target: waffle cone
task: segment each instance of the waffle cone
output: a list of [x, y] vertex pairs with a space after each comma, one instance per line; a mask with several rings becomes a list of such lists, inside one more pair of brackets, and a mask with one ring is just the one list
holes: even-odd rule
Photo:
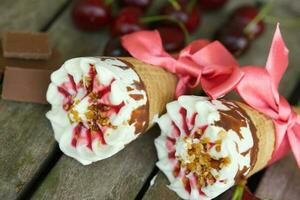
[[153, 119], [156, 114], [160, 115], [164, 112], [166, 108], [166, 104], [173, 100], [175, 96], [175, 93], [177, 81], [177, 76], [159, 67], [149, 64], [143, 62], [131, 57], [121, 57], [119, 58], [130, 63], [135, 71], [137, 73], [144, 84], [146, 91], [148, 99], [149, 109], [149, 121], [148, 130], [153, 124]]
[[236, 103], [247, 113], [254, 125], [256, 129], [256, 135], [258, 140], [254, 142], [254, 146], [257, 146], [257, 159], [252, 168], [247, 176], [248, 177], [259, 171], [265, 167], [267, 166], [268, 162], [271, 158], [275, 147], [275, 128], [272, 120], [268, 117], [254, 109], [243, 103], [239, 102]]

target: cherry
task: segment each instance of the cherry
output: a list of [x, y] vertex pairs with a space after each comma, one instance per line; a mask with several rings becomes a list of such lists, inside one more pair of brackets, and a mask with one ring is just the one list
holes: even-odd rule
[[119, 37], [115, 37], [117, 38], [111, 38], [107, 43], [104, 49], [103, 54], [103, 55], [108, 56], [129, 56], [129, 53], [122, 47], [121, 42]]
[[237, 29], [229, 24], [225, 24], [221, 29], [217, 31], [215, 40], [216, 39], [219, 40], [228, 50], [236, 56], [240, 56], [242, 54], [248, 49], [250, 45], [250, 41], [248, 37], [241, 31]]
[[257, 197], [252, 193], [251, 192], [246, 186], [243, 193], [243, 195], [242, 200], [259, 200], [261, 199]]
[[[229, 20], [233, 22], [231, 23], [235, 23], [237, 28], [241, 29], [241, 31], [256, 17], [259, 11], [258, 11], [256, 7], [250, 5], [246, 5], [238, 8], [235, 10], [233, 12]], [[258, 37], [264, 30], [264, 23], [262, 20], [260, 21], [249, 28], [248, 32], [246, 33], [249, 38], [253, 39]]]
[[224, 6], [224, 4], [228, 1], [226, 0], [199, 0], [200, 7], [204, 10], [215, 10], [220, 8]]
[[80, 0], [75, 3], [75, 4], [73, 8], [72, 13], [73, 22], [80, 28], [84, 30], [91, 31], [99, 29], [101, 26], [105, 25], [110, 21], [111, 17], [111, 10], [110, 6], [106, 5], [102, 0]]
[[195, 6], [190, 10], [188, 10], [188, 4], [183, 2], [186, 2], [184, 1], [179, 1], [179, 3], [181, 7], [182, 8], [178, 10], [173, 7], [172, 5], [168, 4], [162, 8], [161, 14], [171, 16], [180, 21], [185, 25], [189, 32], [191, 32], [195, 31], [201, 22], [201, 18], [202, 16], [200, 10]]
[[114, 20], [110, 29], [112, 36], [122, 35], [133, 32], [138, 31], [144, 29], [144, 28], [140, 22], [139, 23], [139, 18], [141, 17], [143, 12], [142, 11], [140, 8], [136, 7], [124, 7], [119, 13], [119, 14], [115, 20]]
[[158, 27], [157, 29], [159, 32], [161, 36], [164, 49], [168, 52], [173, 52], [181, 50], [184, 46], [185, 37], [181, 29], [177, 27], [173, 26], [161, 26], [163, 27]]
[[121, 4], [123, 5], [130, 6], [140, 7], [138, 8], [144, 9], [146, 8], [151, 4], [152, 0], [121, 0]]

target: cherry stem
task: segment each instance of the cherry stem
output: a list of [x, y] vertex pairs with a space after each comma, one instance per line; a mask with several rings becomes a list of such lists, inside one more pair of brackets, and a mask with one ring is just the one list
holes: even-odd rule
[[156, 16], [142, 17], [140, 20], [141, 23], [149, 23], [161, 21], [170, 21], [176, 23], [183, 32], [184, 34], [185, 40], [185, 44], [188, 44], [191, 40], [189, 33], [185, 25], [181, 22], [177, 20], [173, 17], [168, 15], [158, 15]]
[[114, 1], [115, 0], [105, 0], [105, 4], [108, 5], [112, 4]]
[[234, 192], [233, 196], [232, 196], [231, 200], [242, 200], [244, 191], [244, 185], [237, 185]]
[[245, 30], [243, 30], [246, 35], [248, 33], [251, 32], [251, 28], [257, 24], [257, 23], [265, 18], [272, 8], [274, 0], [271, 0], [263, 6], [259, 12], [247, 25], [244, 29]]
[[178, 0], [168, 0], [171, 5], [172, 5], [174, 9], [178, 11], [179, 10], [181, 10], [181, 6], [180, 5], [177, 1]]
[[279, 22], [280, 22], [280, 25], [291, 27], [300, 26], [300, 17], [292, 18], [284, 18], [286, 19], [282, 18], [273, 16], [266, 16], [265, 19], [266, 22], [269, 23], [275, 23], [275, 24]]
[[188, 3], [187, 7], [185, 8], [187, 8], [187, 12], [190, 13], [191, 13], [193, 9], [197, 2], [197, 0], [190, 0]]

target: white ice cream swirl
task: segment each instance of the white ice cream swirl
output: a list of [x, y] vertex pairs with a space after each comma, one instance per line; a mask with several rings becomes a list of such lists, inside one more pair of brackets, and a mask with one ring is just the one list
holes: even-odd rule
[[[134, 140], [140, 133], [137, 127], [137, 122], [132, 116], [135, 110], [142, 109], [147, 115], [147, 96], [142, 83], [139, 77], [136, 73], [126, 62], [119, 59], [111, 58], [84, 57], [71, 59], [65, 62], [61, 68], [54, 72], [51, 76], [51, 81], [47, 93], [47, 101], [53, 106], [46, 116], [51, 122], [54, 132], [55, 138], [59, 143], [60, 148], [65, 154], [74, 158], [85, 165], [111, 156], [123, 149], [125, 145]], [[144, 126], [148, 123], [143, 121], [143, 124], [138, 126]]]
[[[237, 176], [245, 176], [249, 173], [251, 166], [251, 149], [254, 143], [248, 119], [243, 113], [238, 111], [238, 107], [233, 103], [216, 100], [210, 100], [206, 97], [190, 96], [180, 96], [178, 100], [167, 104], [167, 113], [159, 118], [158, 123], [161, 129], [161, 135], [155, 140], [155, 144], [158, 154], [158, 160], [157, 165], [165, 174], [170, 182], [169, 188], [177, 193], [181, 198], [194, 200], [199, 199], [211, 199], [221, 194], [235, 184]], [[230, 129], [226, 127], [219, 126], [222, 114], [236, 107], [235, 114], [242, 119], [244, 126], [238, 127], [238, 133], [235, 128]], [[233, 117], [233, 120], [240, 120]]]

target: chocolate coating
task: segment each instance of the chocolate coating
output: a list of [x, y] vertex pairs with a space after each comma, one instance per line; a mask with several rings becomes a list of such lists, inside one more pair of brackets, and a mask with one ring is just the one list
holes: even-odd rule
[[[223, 104], [229, 108], [229, 110], [220, 110], [220, 120], [216, 122], [215, 123], [216, 126], [223, 127], [227, 132], [231, 129], [237, 133], [241, 140], [242, 139], [244, 138], [242, 133], [240, 130], [241, 127], [246, 127], [248, 123], [249, 125], [253, 140], [253, 146], [249, 151], [243, 152], [240, 154], [245, 155], [250, 152], [250, 170], [254, 167], [255, 164], [257, 159], [258, 149], [258, 139], [256, 133], [257, 131], [252, 121], [245, 111], [239, 106], [236, 103], [223, 100]], [[243, 169], [238, 172], [235, 178], [235, 179], [237, 183], [242, 179], [244, 178], [244, 174], [249, 168], [245, 167]], [[239, 151], [238, 147], [237, 146], [237, 151]]]
[[[147, 97], [147, 101], [146, 105], [142, 106], [141, 106], [133, 111], [131, 115], [131, 119], [129, 121], [130, 126], [131, 124], [135, 123], [135, 134], [143, 133], [148, 127], [149, 123], [149, 104], [148, 95]], [[140, 81], [133, 81], [135, 82], [131, 85], [134, 87], [138, 90], [144, 90], [147, 96], [147, 93], [146, 88], [141, 78], [138, 73], [137, 74], [139, 77]], [[126, 61], [122, 59], [118, 58], [121, 61], [127, 64], [128, 65], [126, 66], [131, 68], [136, 72], [133, 65], [127, 61]], [[130, 96], [136, 100], [140, 100], [143, 96], [134, 94], [130, 94]]]

